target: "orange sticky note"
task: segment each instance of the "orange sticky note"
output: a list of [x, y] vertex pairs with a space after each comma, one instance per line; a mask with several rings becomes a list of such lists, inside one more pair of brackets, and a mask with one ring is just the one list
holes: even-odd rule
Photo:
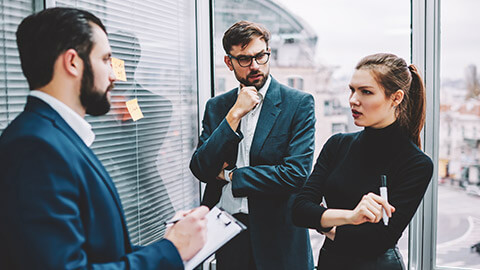
[[115, 74], [117, 80], [126, 81], [127, 81], [126, 76], [125, 70], [124, 61], [120, 59], [112, 57], [111, 59], [112, 61], [112, 67]]
[[136, 98], [126, 102], [126, 104], [128, 111], [130, 114], [134, 122], [144, 117], [143, 113], [141, 111], [140, 107], [138, 106], [138, 102], [137, 98]]

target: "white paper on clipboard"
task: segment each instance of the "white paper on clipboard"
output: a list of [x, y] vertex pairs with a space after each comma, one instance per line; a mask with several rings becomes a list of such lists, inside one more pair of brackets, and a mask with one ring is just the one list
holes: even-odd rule
[[233, 217], [219, 208], [214, 206], [206, 216], [207, 220], [207, 238], [206, 243], [202, 249], [191, 259], [188, 261], [184, 262], [185, 270], [192, 270], [213, 254], [217, 250], [242, 231], [246, 229], [244, 225]]

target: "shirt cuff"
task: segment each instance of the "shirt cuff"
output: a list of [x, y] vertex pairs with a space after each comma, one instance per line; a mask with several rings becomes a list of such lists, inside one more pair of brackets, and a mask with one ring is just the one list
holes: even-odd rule
[[226, 181], [231, 182], [230, 173], [236, 170], [237, 169], [235, 166], [234, 168], [230, 170], [224, 169], [224, 176]]

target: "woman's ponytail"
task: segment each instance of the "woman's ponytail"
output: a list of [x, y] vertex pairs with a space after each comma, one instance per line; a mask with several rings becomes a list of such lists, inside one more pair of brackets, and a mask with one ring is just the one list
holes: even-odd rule
[[410, 136], [412, 141], [421, 149], [421, 142], [420, 133], [424, 125], [425, 121], [425, 109], [426, 99], [425, 88], [421, 77], [416, 66], [412, 64], [408, 68], [411, 74], [412, 78], [409, 91], [408, 90], [407, 107], [405, 113], [406, 120], [408, 132]]

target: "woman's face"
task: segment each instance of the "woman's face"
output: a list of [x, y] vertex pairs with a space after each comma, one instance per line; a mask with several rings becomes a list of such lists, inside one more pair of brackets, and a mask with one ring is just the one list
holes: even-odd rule
[[360, 69], [355, 71], [351, 79], [349, 86], [351, 93], [349, 100], [351, 110], [355, 125], [364, 127], [381, 128], [388, 126], [396, 120], [395, 111], [393, 98], [387, 98], [383, 89], [374, 78], [369, 70], [365, 69]]

